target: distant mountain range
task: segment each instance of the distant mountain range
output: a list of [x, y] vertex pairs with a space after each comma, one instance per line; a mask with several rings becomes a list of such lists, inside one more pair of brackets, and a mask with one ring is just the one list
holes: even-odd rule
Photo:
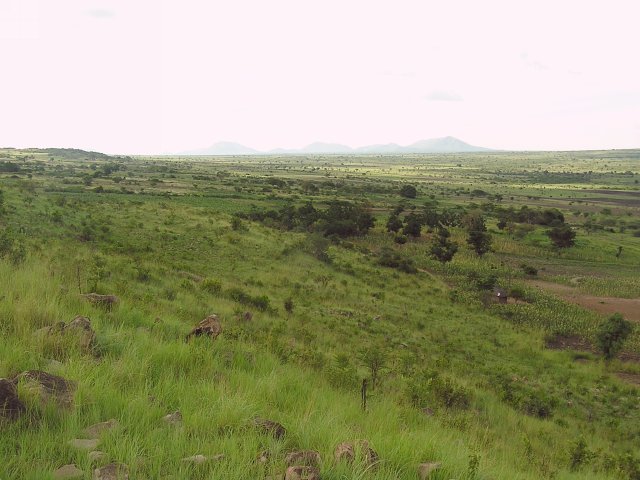
[[371, 145], [354, 148], [346, 145], [329, 143], [316, 142], [299, 149], [277, 149], [266, 151], [260, 151], [234, 142], [218, 142], [207, 148], [182, 152], [181, 155], [240, 155], [299, 154], [394, 154], [439, 153], [455, 153], [493, 151], [490, 149], [471, 145], [454, 137], [449, 136], [445, 137], [424, 140], [405, 146], [399, 145], [394, 143]]

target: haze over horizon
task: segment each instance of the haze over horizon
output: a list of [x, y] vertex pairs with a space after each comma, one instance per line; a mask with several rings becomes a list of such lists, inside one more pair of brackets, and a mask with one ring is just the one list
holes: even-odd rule
[[640, 4], [632, 0], [551, 2], [460, 1], [434, 5], [416, 0], [393, 2], [355, 0], [240, 2], [85, 0], [6, 0], [0, 3], [0, 60], [9, 68], [0, 78], [0, 147], [67, 147], [122, 154], [171, 153], [202, 148], [221, 141], [236, 142], [265, 152], [277, 148], [293, 149], [319, 141], [356, 146], [393, 143], [407, 145], [423, 139], [452, 136], [474, 145], [505, 150], [578, 150], [640, 147], [640, 62], [634, 61], [639, 41], [635, 23], [640, 16]]

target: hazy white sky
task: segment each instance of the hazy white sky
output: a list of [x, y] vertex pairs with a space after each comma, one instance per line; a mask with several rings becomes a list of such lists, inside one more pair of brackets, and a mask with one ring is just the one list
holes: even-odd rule
[[453, 135], [473, 144], [504, 149], [571, 149], [640, 147], [640, 2], [636, 0], [429, 1], [421, 0], [0, 0], [0, 146], [55, 146], [83, 148], [114, 153], [162, 153], [204, 147], [221, 140], [234, 141], [260, 149], [300, 147], [316, 140], [354, 145], [393, 142], [407, 144], [425, 138]]

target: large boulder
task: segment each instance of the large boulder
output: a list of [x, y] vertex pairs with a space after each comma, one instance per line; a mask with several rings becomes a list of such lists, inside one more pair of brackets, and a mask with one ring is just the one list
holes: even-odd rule
[[195, 327], [192, 330], [186, 337], [186, 341], [190, 341], [191, 337], [204, 335], [208, 336], [213, 340], [219, 336], [222, 331], [222, 326], [220, 321], [217, 315], [213, 314], [207, 317], [203, 320]]
[[13, 420], [17, 419], [25, 411], [25, 407], [21, 400], [18, 397], [16, 386], [13, 382], [7, 379], [0, 379], [0, 420], [4, 419]]
[[52, 402], [63, 408], [70, 408], [73, 404], [73, 399], [76, 388], [76, 383], [59, 376], [53, 375], [43, 371], [35, 370], [21, 372], [13, 380], [14, 385], [21, 384], [26, 391], [37, 397], [42, 405]]

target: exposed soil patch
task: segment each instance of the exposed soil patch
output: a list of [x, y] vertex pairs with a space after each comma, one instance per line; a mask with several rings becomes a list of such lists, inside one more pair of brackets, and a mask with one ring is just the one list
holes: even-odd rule
[[624, 381], [635, 385], [640, 386], [640, 374], [621, 372], [619, 372], [615, 375]]
[[546, 340], [545, 343], [546, 348], [558, 350], [564, 350], [569, 349], [579, 351], [594, 351], [593, 346], [589, 342], [577, 335], [557, 335]]
[[640, 322], [640, 299], [633, 299], [610, 297], [600, 297], [582, 293], [573, 287], [569, 286], [541, 280], [528, 280], [527, 283], [541, 289], [549, 291], [567, 301], [604, 315], [610, 315], [614, 313], [621, 313], [628, 320]]

